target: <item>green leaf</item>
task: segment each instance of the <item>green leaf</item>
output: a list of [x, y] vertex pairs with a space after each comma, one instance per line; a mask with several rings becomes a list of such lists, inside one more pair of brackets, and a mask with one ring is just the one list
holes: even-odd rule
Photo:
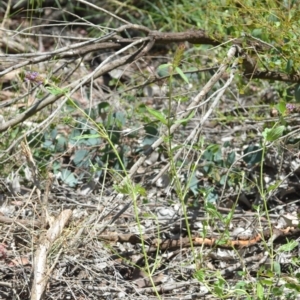
[[75, 136], [70, 139], [76, 140], [89, 139], [98, 138], [102, 137], [98, 134], [82, 134], [84, 135], [76, 136]]
[[221, 151], [220, 146], [221, 145], [214, 144], [210, 144], [206, 149], [202, 156], [202, 159], [209, 161], [216, 161], [218, 156], [218, 153]]
[[147, 125], [149, 126], [145, 126], [144, 128], [147, 136], [149, 136], [153, 137], [153, 136], [157, 137], [159, 136], [159, 132], [155, 126]]
[[272, 142], [276, 140], [280, 137], [282, 136], [284, 129], [285, 131], [285, 126], [281, 125], [281, 126], [274, 127], [270, 129], [271, 128], [265, 128], [265, 129], [262, 134], [262, 135], [265, 139], [265, 141], [270, 142]]
[[260, 283], [259, 281], [257, 284], [257, 288], [256, 292], [258, 299], [264, 299], [264, 291], [263, 287]]
[[217, 150], [214, 154], [214, 159], [213, 159], [215, 163], [217, 163], [219, 165], [223, 163], [223, 157], [221, 147], [219, 147], [218, 152]]
[[[272, 279], [268, 279], [264, 278], [266, 279], [261, 279], [261, 283], [266, 286], [273, 286], [274, 284], [273, 280]], [[269, 275], [270, 277], [274, 277], [274, 276], [270, 276], [270, 273]], [[273, 275], [273, 273], [271, 274]]]
[[257, 28], [253, 30], [252, 33], [253, 36], [256, 37], [260, 38], [262, 34], [262, 29], [261, 28]]
[[295, 97], [296, 102], [298, 102], [299, 104], [300, 100], [300, 84], [297, 84], [295, 87], [295, 93], [294, 91]]
[[205, 272], [201, 269], [199, 271], [198, 269], [194, 275], [195, 278], [200, 282], [201, 282], [201, 283], [205, 281], [206, 276]]
[[186, 118], [184, 119], [176, 120], [174, 124], [182, 124], [186, 123], [195, 115], [195, 111], [192, 111], [190, 115]]
[[147, 192], [146, 192], [145, 188], [138, 184], [137, 183], [134, 187], [134, 191], [135, 193], [145, 197], [147, 196]]
[[100, 145], [101, 143], [101, 135], [96, 132], [98, 131], [92, 130], [87, 130], [91, 132], [90, 134], [81, 134], [82, 131], [76, 129], [72, 131], [70, 135], [70, 142], [73, 144], [77, 144], [89, 146], [93, 146]]
[[284, 114], [286, 111], [286, 102], [284, 101], [280, 101], [276, 106], [275, 104], [275, 108], [282, 114]]
[[226, 182], [227, 177], [225, 173], [224, 175], [221, 176], [219, 183], [220, 185], [224, 185]]
[[114, 188], [116, 191], [125, 195], [130, 195], [131, 191], [130, 187], [127, 182], [127, 185], [126, 182], [122, 185], [114, 185]]
[[281, 245], [278, 249], [278, 251], [285, 252], [289, 252], [291, 251], [298, 246], [298, 242], [294, 240], [289, 241], [287, 244]]
[[269, 186], [268, 187], [266, 191], [268, 193], [273, 191], [277, 189], [281, 182], [282, 181], [278, 180], [273, 184], [272, 184]]
[[47, 86], [46, 88], [51, 94], [55, 96], [57, 95], [66, 94], [69, 90], [69, 88], [62, 89], [57, 87]]
[[146, 107], [149, 113], [163, 124], [166, 125], [167, 125], [167, 120], [164, 115], [160, 112], [149, 107]]
[[220, 298], [224, 293], [224, 288], [225, 282], [222, 278], [218, 278], [215, 282], [213, 286], [214, 287], [214, 291]]
[[187, 77], [179, 67], [176, 67], [175, 69], [182, 79], [188, 84], [189, 84], [189, 81]]
[[108, 102], [102, 102], [97, 105], [98, 113], [100, 114], [104, 113], [108, 113], [111, 106]]
[[294, 63], [292, 59], [288, 59], [286, 66], [286, 71], [287, 73], [291, 73], [293, 71], [293, 67]]

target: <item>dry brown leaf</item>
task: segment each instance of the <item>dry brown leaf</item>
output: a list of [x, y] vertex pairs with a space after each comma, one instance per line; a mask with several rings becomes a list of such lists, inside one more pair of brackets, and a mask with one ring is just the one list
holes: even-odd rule
[[[135, 284], [140, 288], [148, 287], [152, 286], [151, 280], [149, 278], [147, 274], [143, 270], [139, 268], [135, 268], [134, 272], [133, 270], [133, 275], [132, 279]], [[152, 277], [153, 283], [156, 285], [162, 283], [162, 282], [164, 275], [161, 273], [157, 275]]]
[[16, 258], [12, 260], [11, 261], [9, 264], [9, 266], [16, 266], [23, 265], [21, 266], [29, 265], [30, 263], [27, 257], [18, 257], [20, 258]]

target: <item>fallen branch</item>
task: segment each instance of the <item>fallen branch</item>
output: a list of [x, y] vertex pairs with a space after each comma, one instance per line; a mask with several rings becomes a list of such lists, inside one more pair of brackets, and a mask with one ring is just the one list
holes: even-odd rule
[[[71, 94], [78, 90], [81, 86], [88, 83], [93, 79], [95, 79], [108, 72], [114, 69], [123, 65], [131, 62], [136, 59], [136, 57], [143, 49], [137, 51], [137, 53], [127, 55], [108, 63], [95, 70], [89, 77], [84, 79], [85, 81], [80, 80], [80, 82], [76, 81], [68, 85], [61, 88], [62, 89], [74, 89], [66, 96], [71, 97]], [[29, 118], [47, 106], [52, 104], [65, 95], [66, 94], [62, 93], [57, 95], [48, 95], [33, 105], [24, 112], [16, 116], [15, 118], [1, 124], [0, 125], [0, 132], [5, 132], [8, 128], [13, 127]], [[152, 44], [152, 41], [148, 42]]]
[[41, 226], [41, 223], [39, 221], [31, 220], [27, 220], [23, 219], [23, 220], [13, 218], [2, 216], [0, 216], [0, 223], [11, 224], [20, 224], [24, 226], [24, 225], [28, 226], [32, 226], [37, 228]]
[[47, 274], [47, 257], [50, 250], [54, 242], [59, 238], [62, 233], [63, 229], [69, 221], [72, 215], [72, 210], [65, 210], [61, 212], [61, 213], [48, 230], [45, 235], [42, 236], [34, 257], [34, 279], [31, 292], [32, 292], [31, 296], [31, 300], [35, 300], [42, 299], [48, 280], [50, 274]]
[[[3, 54], [0, 57], [12, 59], [31, 58], [18, 64], [13, 63], [10, 67], [0, 70], [0, 77], [19, 68], [29, 65], [36, 64], [53, 58], [57, 59], [76, 58], [82, 57], [89, 53], [105, 49], [106, 50], [120, 49], [135, 42], [139, 38], [122, 38], [119, 34], [129, 29], [140, 31], [142, 35], [147, 35], [149, 39], [153, 40], [153, 44], [159, 44], [180, 43], [187, 42], [193, 44], [201, 44], [224, 47], [228, 45], [236, 45], [243, 49], [245, 47], [253, 49], [252, 53], [263, 53], [273, 48], [272, 46], [258, 39], [253, 39], [248, 36], [241, 38], [230, 38], [225, 39], [217, 35], [213, 36], [207, 34], [206, 30], [191, 30], [183, 32], [166, 32], [152, 31], [146, 27], [133, 24], [127, 24], [116, 29], [107, 34], [102, 37], [60, 48], [54, 51], [42, 53], [14, 54], [15, 55]], [[267, 70], [244, 69], [244, 74], [247, 78], [256, 79], [274, 80], [288, 82], [300, 82], [300, 75], [296, 74], [289, 74]], [[9, 47], [9, 43], [13, 43], [13, 41], [2, 38], [2, 47]], [[249, 58], [246, 53], [243, 59], [248, 62]], [[21, 35], [27, 35], [23, 33]], [[243, 67], [245, 68], [246, 63]]]
[[[281, 237], [286, 237], [290, 236], [299, 235], [300, 229], [294, 229], [288, 228], [285, 230], [280, 230], [275, 228], [271, 231], [268, 229], [260, 233], [258, 233], [250, 239], [230, 239], [226, 241], [222, 242], [219, 238], [206, 236], [206, 238], [196, 236], [192, 237], [193, 246], [203, 246], [203, 245], [211, 247], [215, 246], [223, 248], [240, 248], [238, 249], [249, 247], [259, 243], [263, 240], [269, 239], [273, 242], [277, 239]], [[158, 247], [161, 250], [169, 250], [180, 249], [183, 247], [190, 247], [190, 239], [185, 237], [178, 239], [167, 239], [163, 240], [159, 239], [154, 239], [149, 235], [143, 235], [143, 237], [133, 234], [117, 234], [111, 232], [98, 236], [101, 240], [113, 242], [126, 243], [136, 244], [140, 243], [142, 239], [149, 243], [149, 247], [148, 252], [156, 252]]]

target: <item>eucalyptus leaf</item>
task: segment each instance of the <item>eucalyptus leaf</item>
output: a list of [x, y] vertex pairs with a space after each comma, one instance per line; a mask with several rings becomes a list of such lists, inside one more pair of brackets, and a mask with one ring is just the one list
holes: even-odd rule
[[151, 145], [158, 139], [158, 135], [159, 133], [155, 126], [146, 126], [145, 128], [146, 134], [141, 144], [142, 147], [149, 145]]
[[161, 77], [164, 77], [169, 75], [169, 73], [170, 75], [169, 70], [172, 65], [173, 64], [167, 63], [169, 64], [163, 64], [159, 66], [157, 70], [157, 74]]
[[231, 165], [235, 162], [236, 154], [233, 150], [232, 152], [228, 153], [227, 158], [227, 164], [230, 166]]
[[195, 195], [193, 196], [197, 196], [199, 193], [199, 180], [196, 176], [194, 172], [190, 177], [188, 183], [188, 187], [192, 192]]
[[[203, 159], [209, 161], [216, 161], [216, 152], [217, 154], [220, 150], [220, 146], [216, 144], [212, 144], [208, 146], [204, 152], [202, 156]], [[217, 155], [218, 157], [218, 154]]]
[[119, 112], [115, 112], [113, 115], [114, 119], [115, 119], [115, 123], [118, 127], [122, 128], [122, 125], [123, 127], [126, 123], [126, 116], [123, 112], [117, 111]]
[[274, 271], [279, 277], [281, 273], [281, 268], [280, 264], [276, 261], [274, 261], [273, 266]]
[[56, 140], [55, 151], [60, 152], [62, 152], [66, 150], [67, 144], [67, 140], [63, 135], [59, 135], [61, 136], [58, 136]]
[[145, 128], [144, 128], [146, 132], [146, 134], [147, 136], [158, 137], [159, 133], [156, 127], [155, 126], [151, 126], [147, 125], [149, 126], [145, 126]]
[[75, 187], [77, 185], [78, 181], [74, 175], [70, 170], [66, 169], [62, 169], [61, 172], [61, 179], [63, 182], [71, 187]]
[[53, 142], [50, 140], [46, 140], [43, 144], [44, 148], [48, 148], [46, 149], [50, 148], [53, 148]]
[[86, 164], [86, 160], [87, 160], [89, 155], [89, 151], [84, 149], [80, 149], [76, 151], [75, 151], [73, 160], [74, 164], [78, 167], [84, 165], [82, 164]]
[[261, 162], [262, 156], [262, 151], [261, 147], [259, 147], [255, 145], [250, 145], [244, 150], [244, 154], [243, 159], [249, 166], [252, 166], [256, 164], [257, 163]]
[[217, 192], [213, 189], [211, 189], [208, 193], [205, 199], [206, 199], [207, 203], [214, 204], [216, 204], [219, 198], [219, 196]]
[[223, 162], [222, 151], [220, 147], [219, 146], [218, 151], [217, 150], [214, 154], [214, 160], [215, 162], [220, 164], [221, 163]]
[[50, 135], [52, 140], [53, 138], [53, 141], [56, 137], [58, 133], [57, 128], [55, 128], [51, 131]]

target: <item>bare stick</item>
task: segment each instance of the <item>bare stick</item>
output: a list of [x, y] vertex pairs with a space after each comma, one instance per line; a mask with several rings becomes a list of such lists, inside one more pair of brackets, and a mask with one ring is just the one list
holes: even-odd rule
[[42, 299], [48, 280], [49, 274], [47, 274], [47, 256], [53, 244], [57, 238], [59, 238], [62, 233], [63, 229], [69, 221], [72, 215], [72, 210], [64, 210], [58, 217], [54, 222], [45, 235], [41, 238], [40, 243], [36, 252], [34, 256], [34, 279], [31, 292], [31, 300], [37, 300]]

